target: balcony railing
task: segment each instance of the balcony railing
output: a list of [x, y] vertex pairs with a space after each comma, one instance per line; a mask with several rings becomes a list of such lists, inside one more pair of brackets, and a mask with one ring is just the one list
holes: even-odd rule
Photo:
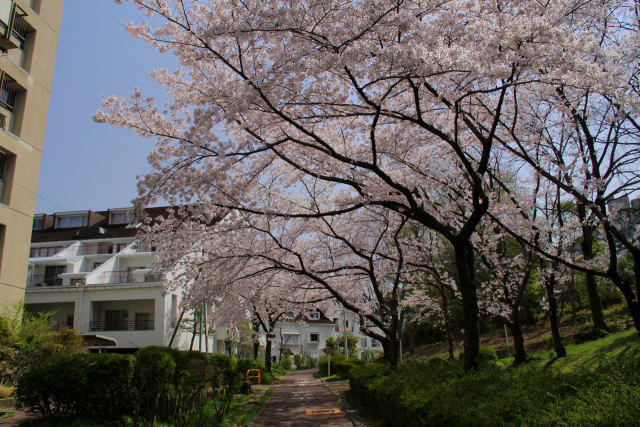
[[135, 252], [138, 253], [154, 252], [156, 251], [156, 247], [145, 244], [138, 243], [135, 248]]
[[52, 331], [56, 331], [57, 332], [61, 331], [65, 329], [73, 329], [73, 322], [59, 322], [53, 321], [49, 324], [51, 332]]
[[63, 282], [63, 278], [59, 276], [37, 275], [32, 275], [27, 281], [27, 287], [55, 286], [62, 286]]
[[127, 245], [109, 244], [91, 244], [89, 245], [83, 245], [76, 248], [75, 255], [84, 255], [107, 254], [111, 254], [116, 253], [123, 249]]
[[162, 281], [162, 276], [157, 274], [152, 274], [142, 270], [128, 270], [126, 271], [111, 271], [102, 273], [98, 277], [98, 284], [108, 284], [131, 283], [158, 282]]
[[93, 321], [89, 322], [89, 331], [129, 331], [152, 330], [154, 329], [154, 320], [122, 320], [120, 321]]

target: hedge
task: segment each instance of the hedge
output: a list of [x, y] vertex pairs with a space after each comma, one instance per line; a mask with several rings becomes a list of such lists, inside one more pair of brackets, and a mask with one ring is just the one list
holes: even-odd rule
[[114, 354], [79, 354], [70, 356], [51, 359], [38, 366], [28, 369], [19, 377], [16, 392], [17, 406], [21, 408], [32, 408], [48, 417], [60, 417], [72, 414], [95, 416], [107, 420], [132, 412], [137, 390], [132, 386], [134, 359], [130, 356]]
[[[351, 370], [356, 367], [363, 366], [367, 363], [363, 360], [354, 358], [346, 359], [341, 355], [335, 355], [331, 357], [331, 375], [336, 375], [347, 379]], [[328, 357], [323, 357], [319, 360], [318, 365], [321, 375], [322, 376], [328, 376]]]
[[163, 347], [147, 347], [140, 350], [136, 356], [113, 354], [85, 354], [55, 358], [29, 369], [19, 378], [16, 393], [18, 407], [34, 409], [47, 417], [59, 418], [71, 415], [88, 416], [103, 420], [112, 420], [126, 415], [133, 416], [137, 423], [169, 422], [178, 425], [199, 425], [220, 422], [228, 410], [233, 394], [239, 386], [242, 377], [238, 371], [235, 359], [225, 354], [206, 355], [200, 352], [180, 351]]
[[395, 372], [383, 364], [374, 364], [353, 369], [350, 374], [350, 390], [347, 396], [353, 404], [382, 425], [395, 426], [420, 426], [425, 425], [444, 426], [521, 425], [625, 425], [637, 423], [640, 418], [640, 403], [637, 398], [640, 393], [640, 369], [615, 367], [605, 372], [577, 374], [556, 374], [551, 371], [532, 367], [524, 367], [503, 369], [491, 364], [484, 365], [480, 372], [463, 374], [461, 362], [435, 361], [428, 363], [411, 363], [399, 366]]

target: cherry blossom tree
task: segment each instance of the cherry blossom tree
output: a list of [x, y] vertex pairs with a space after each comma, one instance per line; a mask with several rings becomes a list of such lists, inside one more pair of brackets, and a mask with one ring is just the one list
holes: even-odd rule
[[[619, 67], [609, 69], [592, 61], [597, 44], [585, 16], [600, 16], [613, 7], [629, 7], [630, 1], [542, 2], [532, 0], [487, 2], [414, 0], [301, 1], [223, 0], [187, 3], [181, 0], [130, 0], [148, 15], [165, 22], [154, 29], [147, 23], [127, 25], [131, 33], [164, 51], [171, 50], [181, 63], [178, 71], [156, 70], [153, 75], [173, 98], [162, 108], [138, 92], [128, 99], [108, 97], [94, 119], [135, 130], [139, 134], [156, 138], [157, 147], [148, 158], [154, 170], [138, 182], [144, 204], [160, 198], [172, 204], [200, 204], [204, 209], [223, 208], [274, 217], [295, 218], [336, 216], [373, 205], [389, 209], [440, 234], [454, 249], [457, 284], [462, 298], [465, 335], [465, 368], [477, 368], [479, 345], [476, 265], [471, 239], [490, 206], [487, 177], [500, 152], [496, 142], [511, 148], [516, 138], [501, 128], [520, 130], [516, 124], [521, 98], [529, 99], [573, 83], [608, 92]], [[300, 195], [302, 186], [327, 195], [318, 207], [318, 200]], [[624, 46], [632, 52], [634, 45], [628, 41]], [[457, 203], [444, 203], [449, 197]]]
[[[553, 67], [542, 67], [549, 84], [540, 87], [533, 98], [525, 86], [513, 98], [519, 109], [510, 109], [511, 117], [499, 125], [496, 137], [513, 156], [525, 163], [531, 171], [558, 188], [564, 200], [573, 199], [582, 228], [581, 247], [584, 261], [573, 265], [584, 268], [594, 327], [598, 329], [606, 329], [597, 292], [595, 276], [604, 276], [610, 279], [623, 294], [636, 328], [640, 331], [640, 309], [637, 287], [620, 273], [619, 259], [621, 248], [631, 254], [636, 284], [640, 276], [640, 243], [626, 232], [627, 225], [620, 222], [610, 208], [611, 202], [618, 198], [636, 194], [639, 188], [640, 144], [639, 107], [640, 103], [638, 79], [639, 71], [639, 11], [637, 2], [617, 1], [613, 2], [585, 2], [572, 17], [577, 31], [590, 36], [587, 49], [581, 51], [581, 69], [563, 70], [563, 76], [554, 75]], [[604, 240], [607, 244], [608, 256], [605, 265], [601, 265], [593, 250], [594, 232], [598, 225], [602, 226]]]

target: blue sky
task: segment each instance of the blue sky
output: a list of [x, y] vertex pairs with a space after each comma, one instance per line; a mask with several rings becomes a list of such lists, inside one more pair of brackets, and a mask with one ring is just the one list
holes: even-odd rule
[[145, 17], [129, 4], [116, 5], [112, 0], [65, 0], [61, 29], [60, 33], [36, 204], [36, 213], [52, 213], [66, 210], [101, 209], [128, 206], [136, 194], [136, 176], [148, 170], [146, 155], [153, 146], [152, 140], [144, 139], [127, 130], [92, 122], [91, 115], [99, 108], [102, 96], [116, 95], [127, 96], [138, 86], [145, 96], [163, 96], [163, 92], [148, 75], [154, 68], [175, 66], [175, 61], [170, 54], [160, 54], [148, 45], [125, 32], [122, 22], [131, 21], [138, 22]]

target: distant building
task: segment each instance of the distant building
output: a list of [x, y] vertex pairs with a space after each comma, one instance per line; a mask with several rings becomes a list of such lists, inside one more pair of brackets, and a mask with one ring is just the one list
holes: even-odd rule
[[612, 223], [621, 230], [625, 237], [630, 240], [635, 236], [636, 228], [640, 223], [640, 199], [635, 199], [630, 201], [629, 196], [625, 195], [616, 199], [612, 199], [607, 205], [609, 217]]
[[64, 0], [0, 0], [0, 313], [11, 304], [22, 301], [25, 291], [25, 280], [33, 213], [37, 188], [57, 45]]
[[354, 313], [347, 310], [345, 314], [338, 309], [326, 314], [320, 310], [307, 311], [303, 314], [286, 313], [276, 324], [274, 342], [273, 340], [272, 357], [278, 361], [282, 356], [299, 354], [304, 355], [317, 359], [323, 356], [326, 340], [329, 336], [333, 336], [339, 341], [344, 338], [345, 331], [358, 339], [356, 354], [350, 354], [349, 357], [362, 358], [366, 357], [365, 351], [369, 351], [375, 354], [381, 353], [383, 349], [378, 341], [363, 334], [360, 330], [358, 320]]

